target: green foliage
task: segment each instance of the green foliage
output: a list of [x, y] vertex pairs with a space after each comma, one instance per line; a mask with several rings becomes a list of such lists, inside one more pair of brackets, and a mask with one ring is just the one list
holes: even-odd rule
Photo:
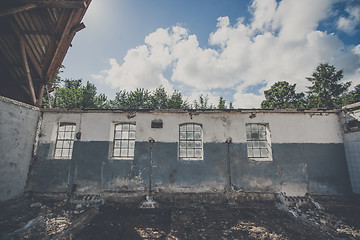
[[[65, 79], [56, 82], [56, 86], [54, 91], [50, 97], [52, 107], [58, 108], [73, 109], [86, 109], [90, 108], [95, 109], [100, 109], [109, 108], [107, 98], [104, 94], [97, 95], [97, 90], [94, 84], [87, 82], [85, 86], [82, 86], [82, 79], [76, 79], [78, 80], [70, 79]], [[60, 87], [60, 83], [64, 83], [64, 87]]]
[[292, 85], [285, 81], [279, 81], [272, 85], [270, 89], [264, 91], [265, 96], [265, 100], [261, 104], [261, 109], [284, 109], [291, 108], [300, 109], [305, 108], [305, 93], [296, 93], [295, 90], [296, 84]]
[[341, 102], [342, 106], [348, 105], [353, 103], [360, 102], [360, 84], [354, 87], [354, 90], [351, 91], [347, 93], [343, 94], [342, 99], [341, 97]]
[[224, 98], [222, 97], [219, 98], [219, 103], [217, 108], [220, 109], [226, 109], [226, 102]]
[[340, 82], [343, 77], [343, 70], [336, 71], [336, 68], [332, 65], [327, 64], [329, 63], [321, 63], [316, 69], [316, 70], [312, 75], [312, 77], [305, 78], [312, 83], [312, 86], [308, 86], [308, 108], [322, 108], [329, 109], [340, 108], [342, 104], [341, 98], [343, 94], [347, 91], [351, 84], [351, 82], [341, 83]]
[[128, 92], [124, 90], [117, 92], [114, 100], [110, 100], [110, 107], [116, 109], [184, 109], [189, 107], [187, 101], [183, 100], [180, 92], [176, 91], [170, 96], [166, 93], [165, 87], [161, 86], [152, 92], [142, 89], [137, 89], [133, 91]]

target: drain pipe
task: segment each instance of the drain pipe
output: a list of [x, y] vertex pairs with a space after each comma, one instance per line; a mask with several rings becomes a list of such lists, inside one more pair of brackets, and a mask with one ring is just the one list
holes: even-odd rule
[[227, 186], [230, 191], [232, 185], [231, 178], [231, 160], [230, 149], [230, 145], [232, 142], [232, 138], [230, 137], [228, 137], [225, 142], [227, 145], [227, 163], [228, 179], [228, 186]]
[[149, 196], [153, 195], [152, 194], [152, 175], [153, 161], [152, 156], [153, 148], [153, 144], [155, 141], [151, 136], [148, 141], [149, 141], [150, 145], [150, 153], [149, 170]]
[[153, 162], [152, 155], [153, 149], [153, 145], [155, 141], [151, 136], [148, 141], [149, 141], [150, 145], [150, 150], [149, 169], [149, 188], [148, 193], [145, 200], [140, 204], [140, 208], [146, 208], [144, 209], [154, 208], [159, 205], [154, 201], [152, 197], [152, 174]]

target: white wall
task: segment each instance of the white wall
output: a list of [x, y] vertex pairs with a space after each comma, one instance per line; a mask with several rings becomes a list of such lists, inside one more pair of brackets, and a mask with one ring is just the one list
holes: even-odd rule
[[[81, 141], [110, 141], [112, 133], [111, 127], [114, 122], [136, 122], [136, 141], [148, 141], [149, 136], [160, 142], [178, 142], [179, 124], [186, 123], [198, 123], [203, 125], [203, 130], [204, 142], [224, 142], [227, 137], [232, 137], [234, 143], [246, 142], [246, 136], [245, 123], [268, 123], [271, 134], [271, 143], [343, 143], [342, 129], [339, 120], [339, 116], [335, 113], [319, 114], [295, 112], [291, 113], [257, 113], [255, 118], [249, 118], [250, 113], [236, 112], [212, 112], [205, 113], [199, 112], [192, 116], [186, 112], [139, 112], [129, 118], [129, 113], [119, 112], [85, 112], [81, 113], [63, 112], [59, 113], [55, 112], [45, 112], [41, 131], [42, 135], [41, 142], [50, 142], [55, 140], [57, 127], [56, 122], [73, 122], [77, 123], [77, 131], [81, 131]], [[151, 128], [151, 120], [161, 119], [163, 122], [163, 129]]]

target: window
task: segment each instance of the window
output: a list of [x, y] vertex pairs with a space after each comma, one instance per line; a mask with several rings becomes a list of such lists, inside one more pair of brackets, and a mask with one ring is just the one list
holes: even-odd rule
[[114, 129], [113, 151], [112, 157], [119, 158], [134, 158], [135, 140], [135, 131], [136, 127], [135, 123], [117, 123], [119, 124], [115, 124]]
[[201, 160], [203, 157], [203, 150], [202, 131], [202, 127], [200, 124], [188, 123], [186, 124], [181, 124], [179, 128], [179, 157], [180, 159], [191, 160]]
[[63, 158], [70, 159], [72, 155], [74, 141], [75, 137], [76, 125], [75, 123], [70, 123], [60, 122], [58, 128], [57, 136], [56, 140], [54, 156], [57, 158]]
[[270, 135], [268, 130], [268, 126], [265, 124], [246, 124], [246, 128], [247, 148], [248, 158], [261, 161], [267, 161], [272, 160], [271, 146], [270, 139]]

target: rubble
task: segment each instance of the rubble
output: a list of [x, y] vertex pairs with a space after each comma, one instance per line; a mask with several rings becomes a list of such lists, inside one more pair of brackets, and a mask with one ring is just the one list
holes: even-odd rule
[[74, 196], [69, 199], [65, 199], [41, 196], [24, 198], [9, 202], [0, 205], [0, 232], [1, 239], [87, 239], [235, 239], [360, 239], [360, 211], [359, 196], [346, 197], [342, 196], [331, 197], [327, 196], [305, 196], [301, 198], [281, 196], [272, 198], [268, 195], [246, 193], [229, 192], [225, 193], [153, 195], [153, 200], [159, 203], [158, 207], [150, 209], [139, 209], [139, 198], [123, 198], [112, 196], [111, 201], [100, 196]]

